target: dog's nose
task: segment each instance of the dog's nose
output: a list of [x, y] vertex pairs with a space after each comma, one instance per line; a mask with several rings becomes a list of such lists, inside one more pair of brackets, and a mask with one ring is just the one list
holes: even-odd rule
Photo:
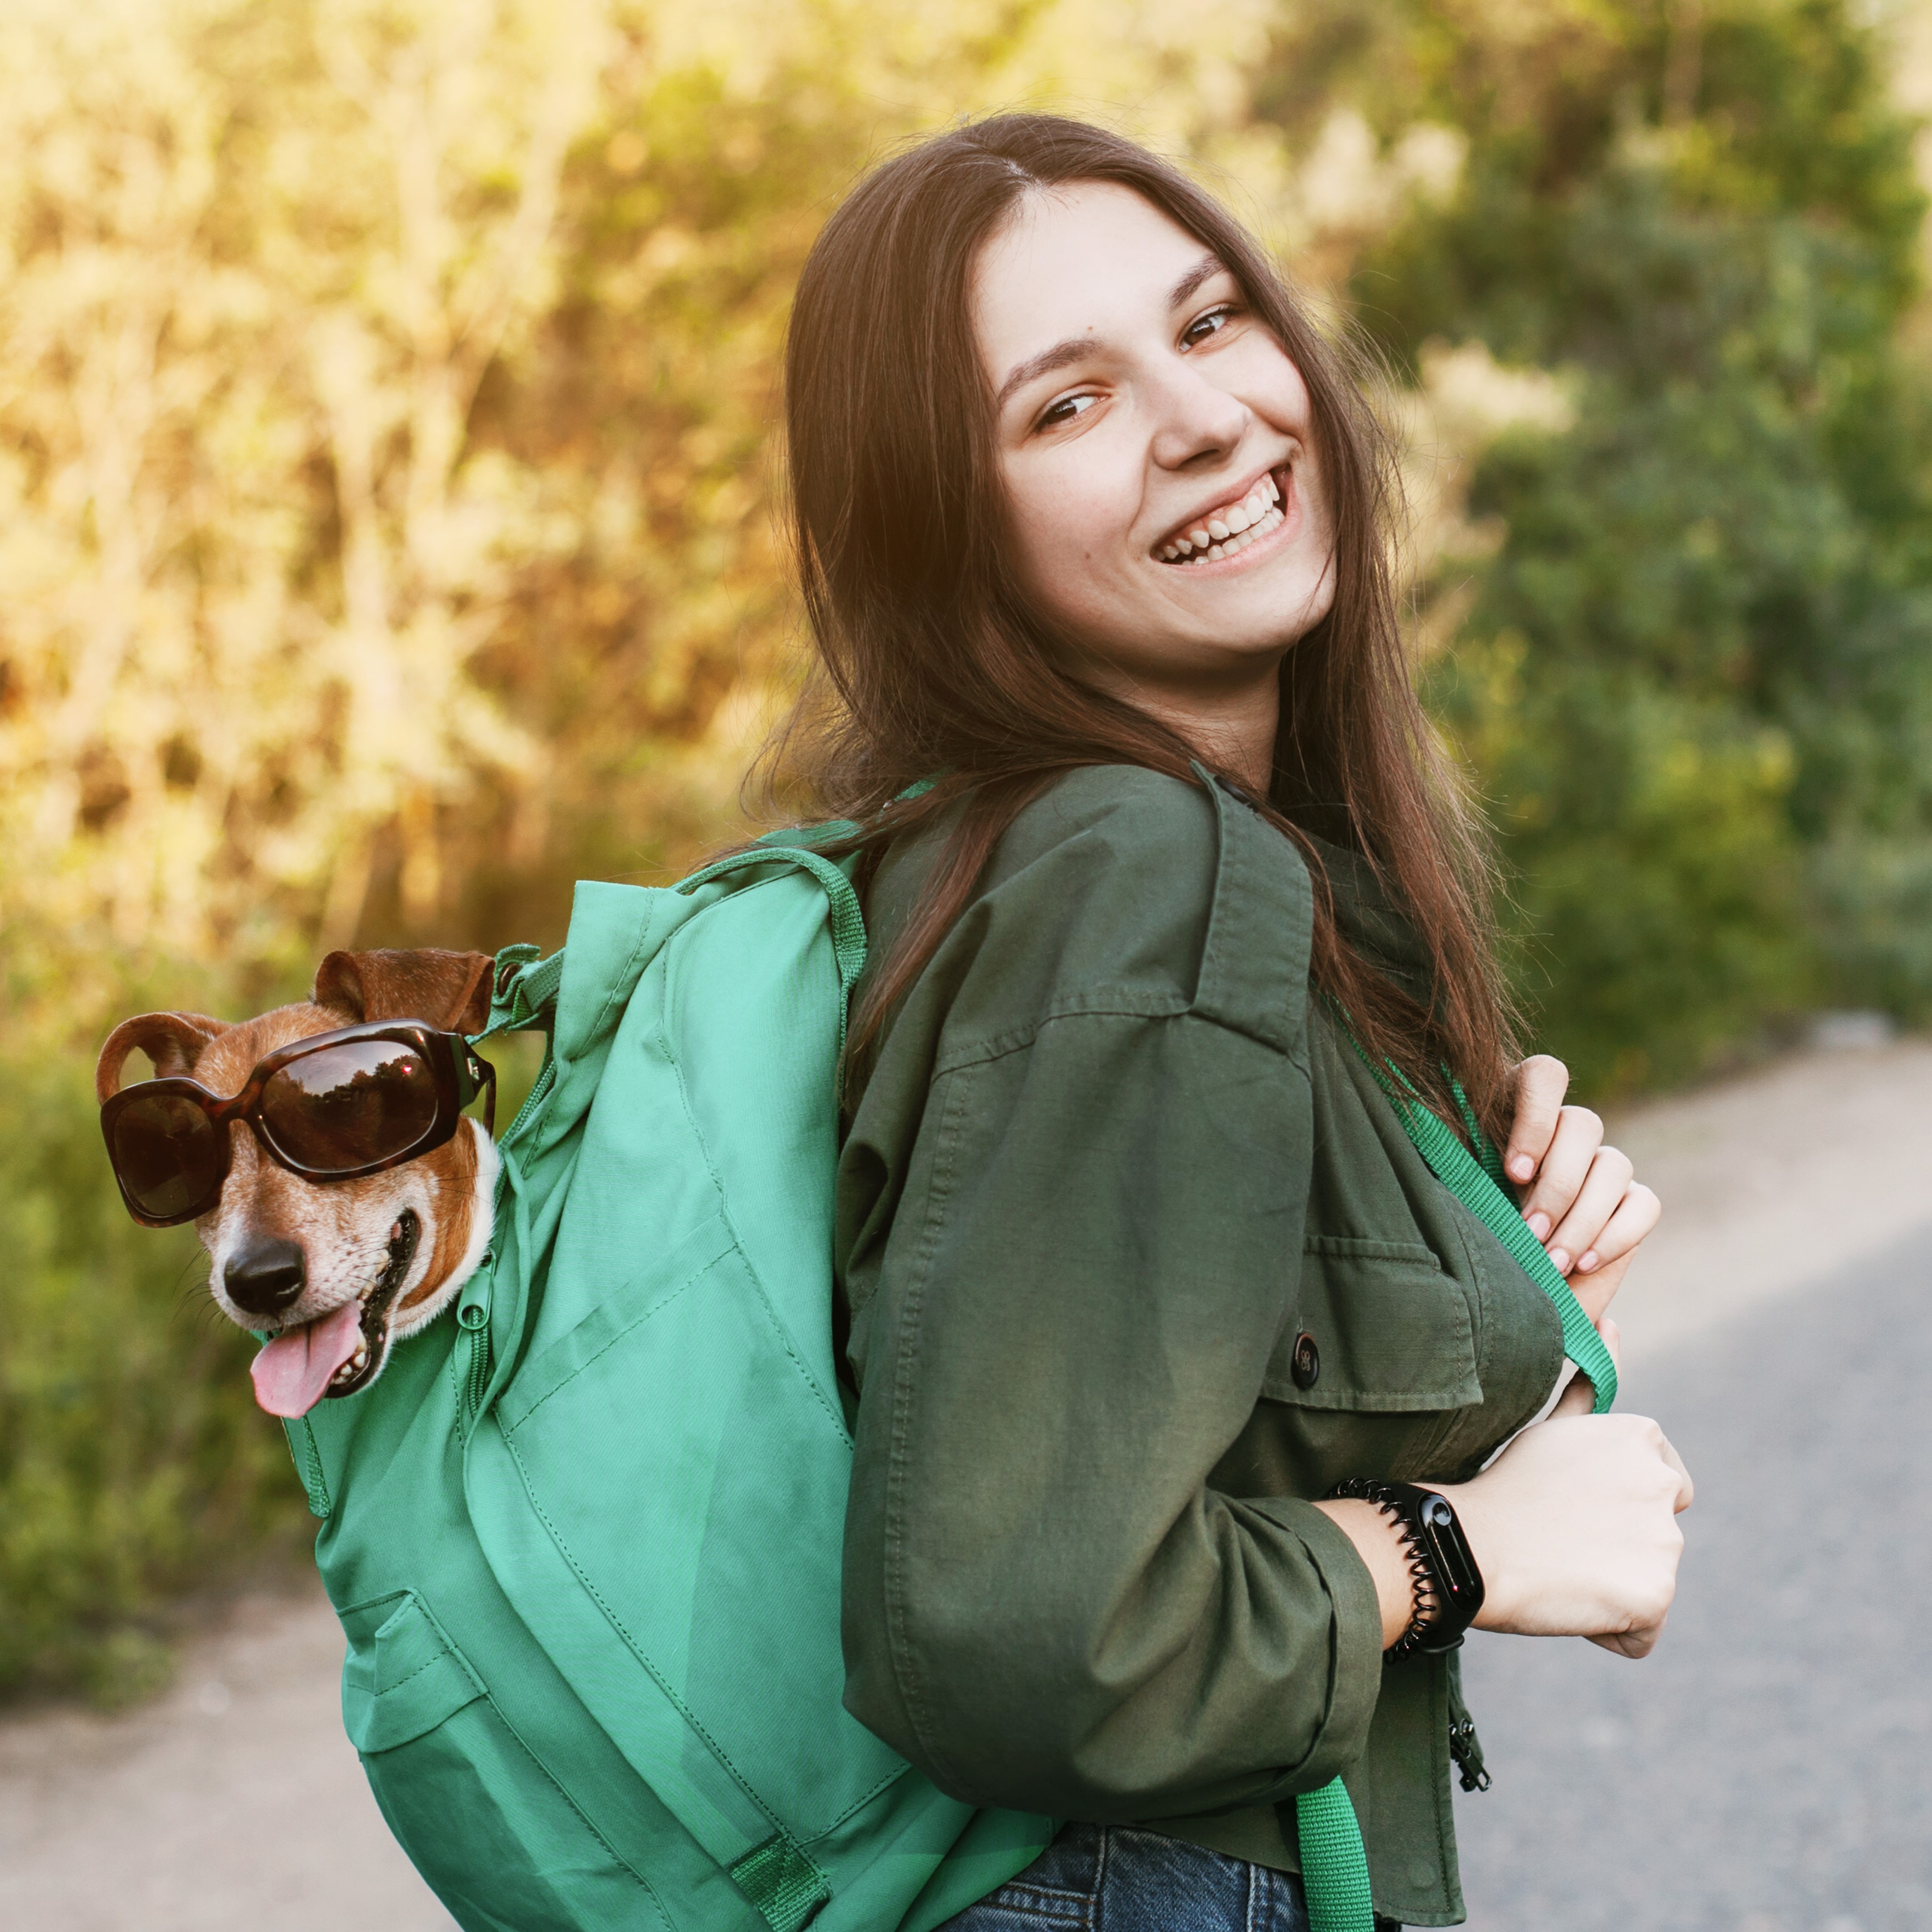
[[224, 1286], [230, 1300], [247, 1313], [263, 1316], [278, 1314], [293, 1305], [303, 1292], [305, 1279], [303, 1250], [298, 1245], [283, 1239], [260, 1240], [230, 1259], [224, 1270]]

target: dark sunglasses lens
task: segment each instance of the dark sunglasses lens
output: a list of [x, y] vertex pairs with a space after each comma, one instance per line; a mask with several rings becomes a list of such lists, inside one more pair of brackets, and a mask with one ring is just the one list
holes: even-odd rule
[[272, 1076], [261, 1094], [262, 1121], [280, 1152], [318, 1175], [348, 1172], [414, 1148], [435, 1124], [438, 1107], [437, 1084], [431, 1066], [419, 1053], [404, 1042], [376, 1040], [348, 1042], [320, 1050], [290, 1063]]
[[221, 1135], [196, 1104], [180, 1095], [136, 1096], [118, 1112], [112, 1125], [111, 1150], [115, 1169], [128, 1195], [142, 1211], [157, 1218], [180, 1216], [200, 1210], [221, 1180]]

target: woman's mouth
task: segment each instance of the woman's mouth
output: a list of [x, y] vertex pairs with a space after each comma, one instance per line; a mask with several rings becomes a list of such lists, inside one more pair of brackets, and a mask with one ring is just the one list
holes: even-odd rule
[[[1277, 530], [1285, 520], [1283, 483], [1270, 471], [1261, 478], [1243, 496], [1184, 524], [1155, 547], [1154, 556], [1164, 564], [1184, 566], [1218, 561], [1236, 554]], [[1280, 475], [1285, 479], [1290, 475], [1289, 466], [1283, 465]]]

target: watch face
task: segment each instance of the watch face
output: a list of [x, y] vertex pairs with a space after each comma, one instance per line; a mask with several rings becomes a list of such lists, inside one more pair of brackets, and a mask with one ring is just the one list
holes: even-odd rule
[[1442, 1610], [1453, 1616], [1472, 1611], [1480, 1604], [1482, 1586], [1479, 1572], [1450, 1504], [1438, 1496], [1430, 1494], [1418, 1510], [1418, 1526], [1425, 1542], [1436, 1582], [1447, 1596]]

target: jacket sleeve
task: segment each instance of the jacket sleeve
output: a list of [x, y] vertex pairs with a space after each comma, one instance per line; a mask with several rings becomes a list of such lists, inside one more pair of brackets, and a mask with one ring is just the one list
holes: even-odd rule
[[[1372, 1580], [1346, 1538], [1308, 1502], [1220, 1494], [1210, 1478], [1251, 1418], [1294, 1290], [1310, 1180], [1310, 1097], [1296, 1058], [1208, 1013], [1190, 992], [1030, 994], [1028, 958], [1079, 950], [1064, 926], [1045, 942], [978, 946], [954, 1005], [986, 1004], [970, 980], [1000, 974], [1031, 1018], [935, 1052], [908, 1160], [854, 1329], [863, 1370], [844, 1560], [848, 1708], [950, 1793], [968, 1801], [1098, 1820], [1169, 1818], [1264, 1802], [1324, 1783], [1361, 1754], [1379, 1686], [1381, 1624]], [[1080, 890], [1105, 919], [1111, 886], [1088, 864]]]

